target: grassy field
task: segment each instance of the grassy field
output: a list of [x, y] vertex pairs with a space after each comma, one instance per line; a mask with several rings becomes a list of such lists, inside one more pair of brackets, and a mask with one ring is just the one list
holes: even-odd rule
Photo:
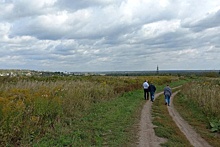
[[[0, 87], [0, 146], [93, 146], [134, 146], [137, 139], [137, 124], [140, 118], [140, 113], [145, 101], [143, 99], [142, 84], [146, 78], [157, 86], [157, 92], [162, 91], [165, 85], [169, 83], [171, 87], [181, 85], [189, 81], [182, 77], [170, 76], [138, 76], [140, 77], [118, 76], [114, 77], [108, 76], [77, 76], [75, 77], [54, 77], [4, 78], [0, 77], [1, 84]], [[204, 119], [201, 123], [204, 129], [208, 131], [208, 136], [212, 136], [211, 140], [218, 140], [218, 129], [213, 134], [210, 130], [218, 126], [219, 112], [216, 104], [220, 101], [215, 97], [219, 97], [219, 82], [213, 81], [198, 81], [190, 83], [190, 85], [195, 84], [193, 87], [197, 87], [201, 84], [206, 84], [210, 88], [205, 88], [201, 91], [207, 90], [211, 92], [203, 94], [199, 92], [202, 95], [214, 95], [212, 100], [204, 100], [207, 98], [195, 99], [199, 96], [195, 96], [192, 100], [187, 97], [192, 97], [201, 88], [187, 90], [188, 84], [184, 85], [178, 99], [175, 103], [183, 114], [191, 114], [192, 111], [186, 101], [193, 105], [193, 110], [195, 105], [203, 109], [195, 113], [196, 117], [204, 114], [205, 117], [198, 117], [198, 121]], [[164, 106], [164, 97], [159, 97], [154, 103], [153, 108], [153, 114], [156, 118], [153, 123], [157, 125], [156, 134], [169, 139], [163, 146], [190, 146], [187, 140], [182, 135], [169, 116], [167, 111]], [[217, 125], [212, 128], [210, 123]], [[194, 120], [188, 120], [191, 122], [197, 122]]]
[[[175, 82], [179, 81], [179, 77], [167, 76], [128, 77], [92, 76], [78, 76], [74, 77], [33, 77], [27, 78], [20, 77], [8, 78], [10, 77], [0, 78], [1, 83], [0, 88], [0, 146], [67, 146], [71, 145], [78, 146], [101, 146], [106, 145], [112, 146], [125, 144], [129, 142], [131, 144], [133, 136], [129, 134], [133, 134], [132, 127], [136, 119], [138, 110], [140, 109], [143, 101], [142, 84], [145, 79], [152, 81], [157, 85], [163, 85], [166, 83]], [[134, 90], [141, 90], [138, 92]]]

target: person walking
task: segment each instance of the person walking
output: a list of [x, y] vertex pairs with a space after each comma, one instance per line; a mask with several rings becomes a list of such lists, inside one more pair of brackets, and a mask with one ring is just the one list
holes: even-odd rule
[[149, 87], [148, 87], [150, 94], [151, 99], [152, 103], [154, 100], [154, 96], [156, 89], [155, 85], [152, 84], [154, 83], [150, 83]]
[[147, 99], [148, 101], [149, 97], [149, 93], [148, 89], [149, 85], [147, 80], [143, 83], [144, 95], [144, 96], [145, 101]]
[[170, 106], [170, 98], [172, 94], [172, 91], [168, 84], [167, 85], [164, 89], [165, 102], [165, 106], [166, 105]]

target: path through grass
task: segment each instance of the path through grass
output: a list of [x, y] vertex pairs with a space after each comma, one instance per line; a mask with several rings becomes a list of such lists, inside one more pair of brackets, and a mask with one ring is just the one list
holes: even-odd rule
[[176, 97], [174, 100], [174, 103], [175, 107], [180, 114], [190, 125], [194, 127], [197, 132], [211, 145], [214, 147], [219, 147], [220, 145], [220, 137], [219, 133], [212, 133], [210, 130], [209, 122], [208, 119], [201, 108], [195, 103], [189, 100], [184, 94], [180, 92]]

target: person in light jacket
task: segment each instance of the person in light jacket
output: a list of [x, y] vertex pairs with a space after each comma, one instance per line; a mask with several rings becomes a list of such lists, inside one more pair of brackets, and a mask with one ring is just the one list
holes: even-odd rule
[[165, 102], [165, 106], [166, 105], [170, 106], [170, 98], [172, 94], [172, 91], [170, 87], [169, 86], [168, 84], [164, 89]]
[[[149, 85], [147, 80], [143, 83], [144, 95], [144, 99], [146, 100], [147, 99], [148, 101], [149, 97], [149, 93], [148, 89]], [[147, 95], [147, 96], [146, 97], [146, 95]]]

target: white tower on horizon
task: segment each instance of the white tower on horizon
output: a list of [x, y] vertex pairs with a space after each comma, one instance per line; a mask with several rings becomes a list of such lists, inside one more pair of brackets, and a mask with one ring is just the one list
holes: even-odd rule
[[157, 64], [157, 75], [159, 72], [159, 68]]

